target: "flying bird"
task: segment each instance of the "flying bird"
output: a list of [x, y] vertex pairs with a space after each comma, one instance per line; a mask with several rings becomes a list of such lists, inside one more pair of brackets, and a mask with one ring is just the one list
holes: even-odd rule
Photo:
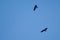
[[44, 28], [41, 32], [45, 32], [44, 31], [46, 32], [48, 28]]
[[39, 6], [35, 5], [33, 10], [35, 11], [37, 7], [38, 9], [38, 7]]

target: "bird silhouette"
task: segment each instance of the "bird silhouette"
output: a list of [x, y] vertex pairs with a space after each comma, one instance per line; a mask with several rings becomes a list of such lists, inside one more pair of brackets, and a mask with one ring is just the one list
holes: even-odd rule
[[48, 28], [44, 28], [41, 32], [45, 32], [44, 31], [46, 32]]
[[37, 7], [38, 9], [38, 7], [39, 6], [35, 5], [33, 10], [35, 11]]

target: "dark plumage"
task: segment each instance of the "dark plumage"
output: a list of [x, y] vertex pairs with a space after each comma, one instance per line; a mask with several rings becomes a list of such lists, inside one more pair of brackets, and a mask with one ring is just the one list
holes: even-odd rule
[[43, 32], [47, 30], [49, 28], [46, 28], [41, 31], [42, 32]]
[[35, 11], [36, 9], [37, 7], [38, 9], [37, 5], [35, 5], [33, 10]]

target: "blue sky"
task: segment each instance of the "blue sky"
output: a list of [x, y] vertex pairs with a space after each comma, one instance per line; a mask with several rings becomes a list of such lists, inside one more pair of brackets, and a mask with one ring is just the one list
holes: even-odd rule
[[[0, 0], [0, 40], [60, 40], [60, 0]], [[48, 27], [48, 28], [47, 32], [40, 33], [40, 32], [43, 28], [47, 27]], [[37, 4], [38, 8], [36, 11], [33, 11], [34, 5]]]

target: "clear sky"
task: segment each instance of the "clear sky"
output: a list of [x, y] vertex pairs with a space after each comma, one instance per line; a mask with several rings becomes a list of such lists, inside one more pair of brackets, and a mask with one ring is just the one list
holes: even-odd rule
[[[60, 40], [60, 0], [0, 0], [0, 40]], [[49, 28], [48, 29], [47, 31], [42, 33], [40, 31], [45, 27]], [[35, 3], [38, 7], [39, 8], [35, 11], [33, 11], [33, 10]]]

